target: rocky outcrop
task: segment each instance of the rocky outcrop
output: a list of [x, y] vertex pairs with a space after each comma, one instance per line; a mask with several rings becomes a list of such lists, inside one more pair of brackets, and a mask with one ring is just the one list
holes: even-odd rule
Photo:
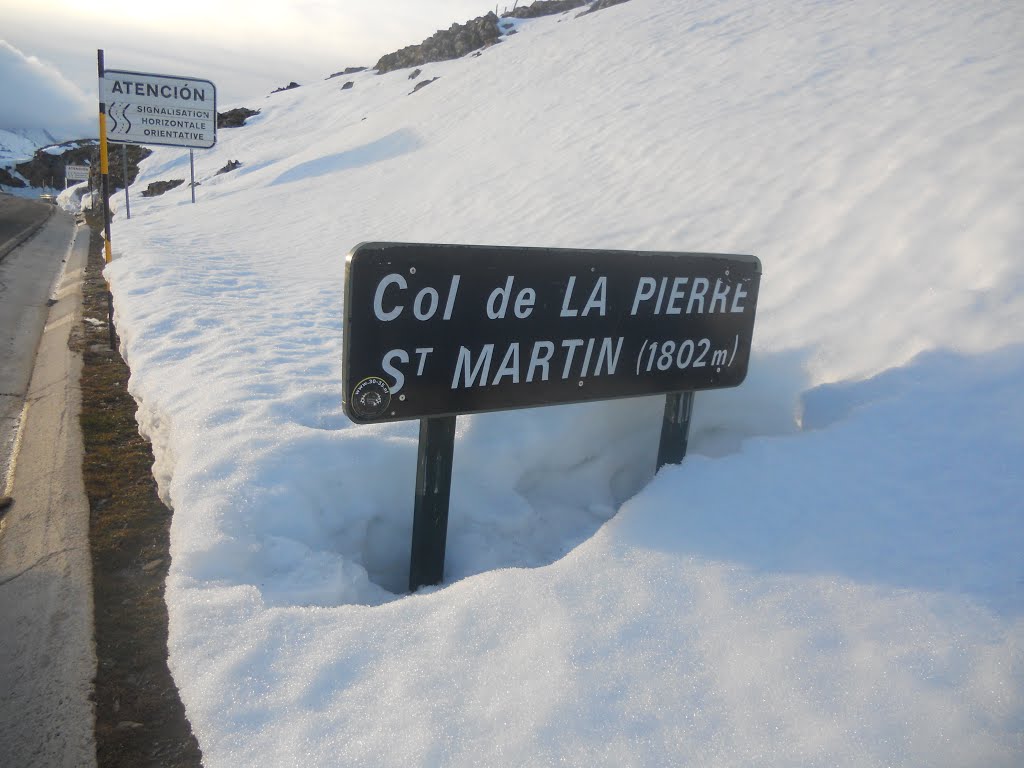
[[274, 94], [297, 88], [302, 87], [297, 82], [291, 81], [288, 85], [278, 88], [272, 91], [271, 94]]
[[221, 175], [233, 171], [237, 169], [242, 165], [240, 161], [234, 160], [229, 160], [225, 165], [217, 171], [215, 175]]
[[153, 197], [161, 195], [170, 190], [184, 184], [184, 179], [169, 180], [153, 182], [141, 193], [142, 197]]
[[71, 141], [58, 145], [53, 145], [36, 150], [31, 160], [14, 165], [14, 169], [33, 187], [64, 188], [64, 166], [68, 164], [89, 165], [98, 154], [98, 142], [92, 139]]
[[[82, 139], [44, 147], [36, 151], [31, 160], [15, 165], [14, 170], [27, 181], [29, 186], [40, 188], [64, 188], [64, 170], [66, 165], [90, 165], [90, 180], [97, 189], [100, 183], [99, 141], [92, 139]], [[127, 153], [128, 183], [133, 183], [138, 173], [138, 163], [152, 153], [151, 149], [135, 144], [122, 145], [110, 144], [108, 148], [109, 156], [109, 182], [111, 190], [125, 187], [123, 154]], [[25, 186], [18, 178], [6, 171], [7, 178], [0, 178], [0, 183], [10, 186]]]
[[364, 71], [368, 68], [366, 67], [349, 67], [342, 71], [333, 73], [325, 78], [325, 80], [336, 78], [336, 77], [349, 75]]
[[[111, 192], [117, 189], [122, 189], [126, 186], [124, 176], [124, 153], [127, 153], [127, 159], [128, 173], [127, 184], [131, 185], [137, 177], [139, 171], [138, 166], [141, 161], [152, 154], [153, 150], [143, 146], [131, 144], [125, 145], [110, 144], [108, 148], [108, 166], [109, 188]], [[100, 189], [101, 181], [99, 151], [97, 146], [90, 168], [90, 182], [96, 189]]]
[[434, 77], [434, 78], [417, 83], [413, 90], [409, 95], [411, 95], [422, 89], [424, 87], [439, 79], [438, 77]]
[[0, 168], [0, 185], [7, 186], [13, 188], [23, 188], [26, 186], [25, 182], [11, 174], [7, 168]]
[[420, 66], [424, 64], [455, 59], [499, 41], [501, 36], [496, 13], [490, 12], [486, 15], [461, 24], [454, 24], [447, 30], [441, 30], [417, 45], [408, 46], [398, 51], [383, 56], [373, 68], [381, 74], [401, 69]]
[[502, 17], [525, 19], [557, 14], [572, 10], [588, 4], [593, 0], [538, 0], [530, 5], [521, 7], [516, 7], [511, 11], [503, 13]]
[[[380, 74], [402, 69], [422, 66], [429, 63], [456, 59], [501, 41], [503, 34], [514, 34], [515, 30], [502, 30], [497, 14], [490, 12], [486, 15], [461, 24], [453, 24], [448, 30], [441, 30], [417, 45], [411, 45], [382, 57], [373, 68]], [[526, 19], [563, 13], [585, 6], [590, 6], [581, 15], [624, 2], [628, 0], [537, 0], [532, 4], [520, 7], [516, 5], [510, 10], [503, 13], [502, 18]]]
[[260, 110], [252, 110], [244, 107], [240, 107], [222, 113], [218, 113], [217, 118], [217, 129], [241, 127], [248, 118], [259, 114]]
[[577, 17], [596, 12], [605, 8], [620, 4], [629, 1], [627, 0], [596, 0], [587, 10], [580, 13]]

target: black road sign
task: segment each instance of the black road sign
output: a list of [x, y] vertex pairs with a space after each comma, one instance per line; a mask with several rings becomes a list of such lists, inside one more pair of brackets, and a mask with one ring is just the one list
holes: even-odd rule
[[352, 250], [346, 264], [343, 381], [346, 414], [356, 422], [368, 423], [737, 386], [746, 378], [761, 270], [757, 257], [737, 255], [365, 242]]

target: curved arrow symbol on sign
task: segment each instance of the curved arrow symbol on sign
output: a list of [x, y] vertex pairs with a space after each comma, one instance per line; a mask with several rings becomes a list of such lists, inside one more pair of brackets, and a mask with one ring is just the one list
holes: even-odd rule
[[[129, 134], [133, 123], [127, 117], [127, 110], [131, 107], [131, 103], [123, 103], [113, 102], [109, 105], [108, 114], [112, 124], [109, 126], [108, 135]], [[116, 118], [120, 110], [120, 121]]]

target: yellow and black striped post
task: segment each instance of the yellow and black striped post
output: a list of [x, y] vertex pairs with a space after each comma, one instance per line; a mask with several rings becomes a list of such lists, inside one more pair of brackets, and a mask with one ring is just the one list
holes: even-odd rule
[[[99, 128], [101, 181], [103, 205], [105, 244], [105, 264], [109, 264], [112, 260], [110, 215], [109, 202], [109, 173], [108, 150], [106, 132], [106, 105], [104, 101], [104, 51], [99, 48], [98, 53], [99, 103]], [[116, 342], [113, 318], [113, 302], [109, 282], [107, 282], [108, 322], [110, 344], [111, 350], [115, 349]]]

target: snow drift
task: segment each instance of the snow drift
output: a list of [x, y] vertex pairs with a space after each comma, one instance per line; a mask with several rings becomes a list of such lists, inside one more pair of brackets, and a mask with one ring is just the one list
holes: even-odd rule
[[[1021, 269], [1024, 152], [1021, 18], [1016, 5], [918, 0], [902, 4], [635, 0], [594, 13], [516, 21], [516, 33], [479, 56], [422, 67], [420, 90], [405, 71], [357, 74], [272, 95], [242, 129], [222, 130], [215, 150], [197, 154], [197, 205], [185, 185], [158, 198], [134, 201], [132, 221], [115, 220], [110, 278], [141, 429], [153, 442], [160, 490], [173, 509], [169, 660], [208, 765], [1016, 765], [1024, 746], [1024, 528], [1020, 383], [1024, 374], [1024, 287]], [[417, 425], [354, 426], [341, 414], [342, 266], [347, 249], [367, 239], [752, 253], [764, 264], [750, 377], [740, 389], [698, 394], [689, 459], [652, 477], [662, 401], [656, 398], [483, 415], [458, 421], [446, 586], [405, 596]], [[158, 149], [135, 184], [188, 176], [188, 153]]]

